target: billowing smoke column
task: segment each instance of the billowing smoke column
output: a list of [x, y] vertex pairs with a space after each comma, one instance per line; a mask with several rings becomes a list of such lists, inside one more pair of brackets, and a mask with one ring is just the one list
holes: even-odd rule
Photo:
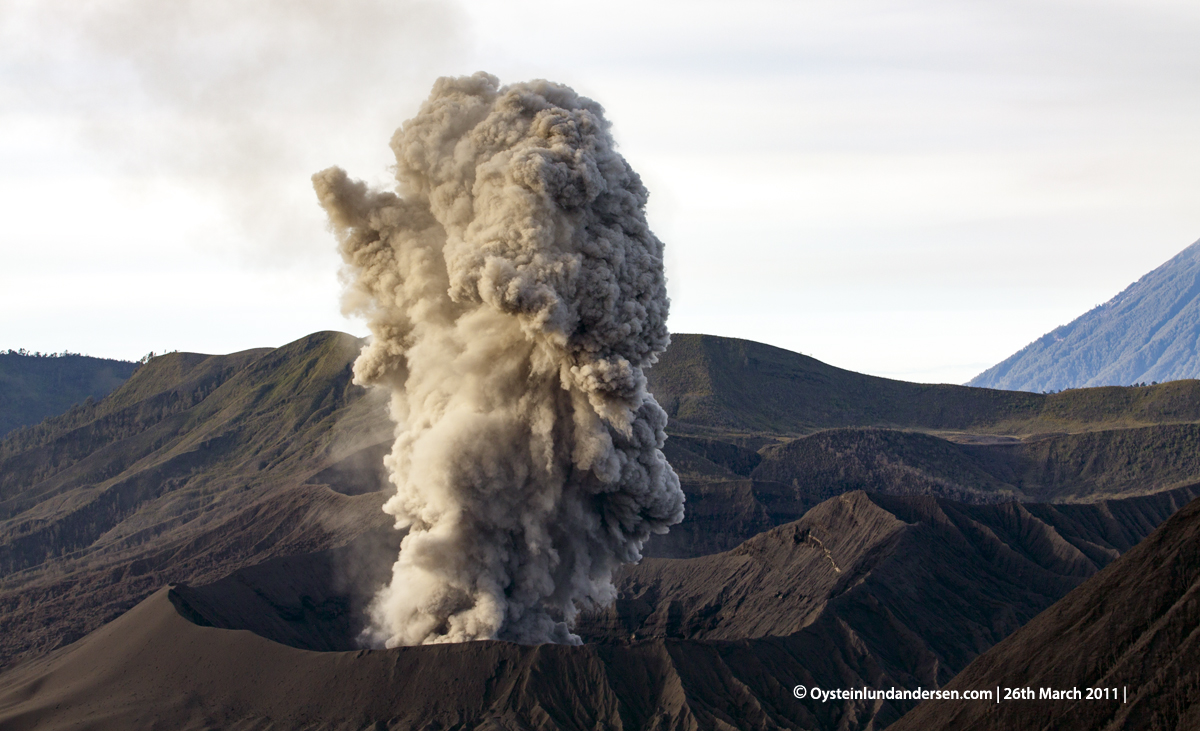
[[570, 630], [580, 609], [613, 600], [612, 571], [622, 563], [639, 561], [643, 542], [682, 520], [684, 499], [676, 476], [662, 454], [666, 415], [646, 390], [644, 371], [669, 344], [662, 244], [649, 230], [643, 213], [648, 191], [615, 147], [600, 105], [546, 80], [501, 87], [495, 77], [483, 73], [439, 80], [418, 114], [393, 136], [398, 194], [373, 191], [335, 167], [314, 175], [315, 189], [341, 239], [347, 310], [365, 316], [374, 335], [353, 366], [356, 382], [389, 388], [398, 437], [386, 462], [398, 492], [383, 507], [407, 531], [391, 580], [372, 604], [368, 641], [392, 646], [496, 638], [526, 643], [579, 641]]

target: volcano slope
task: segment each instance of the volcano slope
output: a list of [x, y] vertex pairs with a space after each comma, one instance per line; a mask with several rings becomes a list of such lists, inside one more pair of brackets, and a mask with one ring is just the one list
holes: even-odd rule
[[988, 437], [968, 442], [960, 435], [937, 435], [914, 431], [876, 428], [837, 428], [752, 449], [718, 439], [673, 435], [664, 450], [686, 486], [689, 510], [684, 523], [649, 544], [646, 555], [661, 557], [685, 557], [727, 550], [758, 532], [795, 519], [822, 500], [857, 489], [892, 495], [928, 495], [975, 503], [996, 503], [1015, 500], [1042, 502], [1085, 502], [1099, 499], [1151, 494], [1200, 482], [1200, 424], [1167, 424], [1066, 434], [1036, 435], [1024, 439]]
[[185, 619], [173, 605], [181, 599], [165, 587], [118, 619], [71, 646], [5, 674], [0, 696], [0, 720], [6, 729], [130, 728], [383, 729], [677, 729], [804, 728], [821, 723], [790, 702], [789, 690], [772, 679], [793, 665], [785, 646], [659, 640], [624, 646], [526, 646], [490, 641], [356, 652], [308, 652], [278, 644], [249, 633], [200, 626]]
[[363, 390], [351, 384], [349, 364], [361, 344], [356, 339], [336, 333], [318, 333], [279, 349], [263, 349], [222, 356], [177, 353], [152, 359], [109, 397], [12, 434], [0, 443], [0, 667], [74, 640], [119, 615], [169, 581], [210, 581], [274, 556], [305, 553], [341, 545], [390, 523], [379, 509], [383, 484], [379, 443], [389, 440], [391, 428]]
[[650, 390], [667, 411], [676, 434], [714, 435], [752, 445], [774, 437], [793, 437], [828, 428], [863, 426], [1000, 435], [1020, 435], [1073, 432], [1200, 421], [1200, 380], [1183, 380], [1146, 387], [1105, 387], [1069, 390], [1050, 395], [950, 385], [917, 384], [866, 375], [840, 369], [803, 355], [753, 341], [705, 335], [673, 334], [670, 348], [648, 374]]
[[273, 559], [205, 586], [173, 585], [73, 645], [0, 675], [0, 724], [7, 728], [69, 728], [86, 718], [93, 728], [188, 727], [322, 728], [705, 729], [879, 728], [899, 718], [912, 703], [820, 702], [792, 697], [791, 686], [929, 688], [942, 684], [975, 656], [1104, 566], [1197, 489], [1087, 505], [967, 505], [925, 497], [888, 497], [855, 492], [824, 501], [800, 520], [757, 536], [729, 553], [684, 560], [648, 559], [620, 578], [622, 597], [613, 609], [585, 616], [581, 628], [588, 645], [525, 647], [495, 642], [357, 652], [347, 610], [356, 600], [336, 571], [355, 547]]
[[1200, 623], [1200, 500], [1177, 512], [1147, 539], [975, 661], [947, 685], [947, 689], [1024, 688], [1080, 689], [1109, 688], [1109, 695], [1096, 700], [1025, 700], [996, 703], [957, 701], [925, 702], [892, 728], [907, 730], [1047, 728], [1062, 729], [1179, 729], [1200, 727], [1200, 648], [1196, 631]]
[[[362, 342], [340, 333], [317, 333], [284, 346], [219, 356], [179, 353], [153, 358], [110, 396], [13, 433], [0, 442], [0, 668], [43, 655], [92, 631], [170, 582], [207, 583], [270, 559], [358, 545], [376, 562], [391, 562], [399, 538], [380, 509], [388, 485], [381, 462], [393, 432], [381, 400], [351, 383], [350, 365]], [[1183, 381], [1147, 388], [1088, 389], [1049, 396], [897, 382], [840, 370], [801, 355], [746, 341], [679, 334], [650, 374], [651, 386], [674, 415], [665, 451], [682, 478], [688, 501], [685, 522], [646, 545], [647, 556], [692, 557], [727, 551], [759, 533], [798, 519], [822, 500], [857, 489], [897, 495], [925, 494], [985, 504], [1014, 498], [1080, 502], [1160, 492], [1200, 482], [1197, 382]]]
[[668, 351], [649, 373], [650, 388], [671, 416], [666, 454], [683, 481], [688, 498], [686, 521], [647, 546], [647, 556], [682, 557], [725, 551], [758, 532], [797, 519], [818, 502], [853, 489], [900, 495], [929, 495], [978, 504], [1008, 501], [1073, 502], [1151, 494], [1200, 481], [1200, 381], [1179, 381], [1152, 386], [1078, 389], [1047, 395], [946, 385], [914, 384], [845, 371], [799, 354], [749, 341], [712, 336], [676, 334]]

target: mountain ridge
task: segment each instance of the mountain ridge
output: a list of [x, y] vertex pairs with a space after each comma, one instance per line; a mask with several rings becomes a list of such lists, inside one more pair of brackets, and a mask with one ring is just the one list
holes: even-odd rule
[[1040, 337], [1016, 353], [968, 381], [968, 386], [1039, 392], [1088, 387], [1170, 381], [1200, 376], [1200, 241], [1195, 242], [1162, 265], [1149, 272], [1107, 302]]
[[[877, 379], [749, 341], [683, 335], [648, 376], [674, 416], [665, 449], [689, 496], [686, 521], [646, 545], [646, 562], [617, 578], [624, 594], [612, 616], [592, 618], [582, 630], [603, 643], [584, 651], [487, 649], [488, 667], [474, 667], [470, 649], [376, 655], [371, 683], [394, 689], [399, 666], [437, 678], [439, 663], [453, 662], [487, 688], [507, 688], [486, 706], [427, 684], [428, 711], [452, 727], [467, 717], [522, 728], [620, 726], [624, 728], [875, 728], [897, 719], [908, 705], [800, 703], [788, 695], [792, 681], [824, 686], [938, 683], [1126, 549], [1197, 492], [1200, 476], [1200, 381], [1181, 381], [1152, 387], [1083, 389], [1050, 396]], [[221, 714], [260, 719], [241, 689], [224, 686], [258, 649], [203, 630], [255, 628], [288, 645], [346, 655], [339, 661], [263, 650], [268, 675], [303, 667], [316, 684], [296, 691], [342, 686], [319, 677], [332, 664], [349, 672], [358, 611], [394, 560], [400, 535], [380, 508], [389, 485], [382, 462], [395, 436], [382, 398], [352, 384], [352, 364], [362, 341], [325, 331], [282, 346], [219, 356], [179, 353], [152, 359], [111, 395], [0, 439], [0, 661], [5, 719], [37, 725], [58, 702], [133, 703], [119, 687], [92, 684], [87, 698], [60, 684], [79, 677], [62, 665], [39, 681], [37, 674], [82, 649], [117, 675], [144, 661], [217, 690]], [[196, 657], [173, 657], [168, 634], [140, 637], [136, 619], [141, 607], [191, 638]], [[330, 708], [267, 709], [286, 726], [312, 724], [345, 699], [329, 695]], [[161, 717], [217, 726], [226, 724], [171, 705]], [[564, 695], [568, 676], [599, 690], [597, 695]], [[642, 662], [653, 664], [647, 696], [633, 680]], [[418, 711], [397, 702], [378, 711], [394, 721]], [[142, 647], [91, 641], [107, 628]], [[168, 694], [161, 678], [134, 667], [135, 677]], [[133, 707], [105, 706], [113, 728]], [[944, 617], [926, 612], [921, 597], [954, 610]], [[1013, 503], [1011, 497], [1071, 500], [1058, 504]], [[808, 599], [795, 581], [813, 575]], [[1029, 580], [1018, 587], [1005, 570]]]
[[[111, 395], [0, 439], [0, 667], [45, 653], [111, 620], [164, 583], [204, 581], [277, 557], [341, 546], [391, 521], [380, 509], [388, 483], [381, 461], [395, 435], [381, 398], [351, 383], [351, 365], [362, 342], [348, 335], [326, 331], [283, 346], [219, 356], [174, 353], [152, 359]], [[1054, 499], [1058, 488], [1073, 485], [1070, 500], [1145, 493], [1200, 481], [1189, 466], [1145, 459], [1163, 444], [1200, 454], [1200, 381], [1181, 381], [1154, 387], [1090, 389], [1049, 396], [889, 381], [835, 369], [812, 359], [748, 341], [682, 335], [650, 374], [651, 384], [684, 417], [669, 425], [668, 456], [679, 471], [689, 502], [684, 523], [646, 545], [646, 555], [685, 557], [725, 551], [761, 531], [797, 519], [822, 499], [859, 488], [894, 494], [930, 494], [986, 503], [1022, 495], [1036, 482], [1041, 499]], [[1104, 462], [1088, 458], [1078, 444], [1111, 445]], [[1119, 480], [1098, 481], [1093, 466], [1120, 464]], [[1032, 456], [1006, 461], [978, 456], [1007, 450]], [[704, 382], [738, 382], [730, 393], [703, 387]], [[966, 424], [985, 436], [931, 429]], [[845, 473], [827, 468], [838, 454], [852, 463]], [[869, 402], [879, 394], [892, 397], [879, 412]], [[1013, 428], [1041, 436], [996, 436]], [[881, 427], [893, 421], [908, 425], [909, 433]], [[708, 403], [712, 409], [687, 409], [685, 403]]]
[[799, 436], [823, 429], [851, 426], [872, 426], [949, 432], [960, 431], [988, 434], [1038, 434], [1178, 422], [1200, 422], [1200, 380], [1182, 380], [1139, 388], [1113, 387], [1077, 389], [1049, 395], [1017, 391], [946, 384], [918, 384], [862, 374], [831, 366], [808, 356], [753, 341], [707, 335], [673, 334], [671, 347], [647, 373], [650, 390], [669, 415], [672, 433], [702, 437], [714, 436], [758, 449], [773, 436]]
[[9, 350], [0, 354], [0, 438], [19, 428], [33, 425], [63, 412], [74, 404], [90, 399], [95, 400], [101, 399], [128, 379], [140, 363], [70, 353], [46, 355]]
[[1093, 699], [1033, 699], [1000, 703], [950, 700], [922, 703], [893, 727], [899, 731], [971, 728], [983, 731], [1022, 728], [1087, 729], [1194, 729], [1200, 722], [1200, 637], [1195, 629], [1200, 625], [1200, 501], [1192, 501], [1167, 520], [1146, 539], [967, 666], [945, 689], [1014, 688], [1111, 689], [1116, 692]]

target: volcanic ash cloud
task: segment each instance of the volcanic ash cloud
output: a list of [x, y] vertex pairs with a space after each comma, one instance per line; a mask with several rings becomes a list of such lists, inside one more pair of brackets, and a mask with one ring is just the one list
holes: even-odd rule
[[390, 584], [376, 596], [366, 640], [389, 647], [494, 638], [527, 643], [579, 641], [570, 631], [580, 608], [613, 600], [612, 572], [619, 564], [639, 561], [645, 540], [682, 520], [684, 499], [676, 476], [662, 454], [666, 414], [647, 391], [644, 371], [669, 344], [662, 243], [650, 231], [643, 213], [648, 191], [614, 146], [601, 106], [564, 86], [544, 81], [501, 86], [494, 76], [440, 78], [418, 114], [393, 135], [398, 193], [374, 191], [336, 167], [314, 175], [315, 189], [339, 236], [347, 287], [345, 308], [366, 318], [374, 336], [354, 364], [356, 383], [387, 387], [398, 436], [386, 462], [397, 490], [383, 508], [407, 530]]

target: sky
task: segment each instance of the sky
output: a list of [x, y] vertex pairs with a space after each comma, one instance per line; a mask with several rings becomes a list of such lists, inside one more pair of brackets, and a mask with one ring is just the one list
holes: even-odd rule
[[362, 323], [341, 316], [336, 244], [311, 189], [310, 174], [334, 164], [378, 186], [389, 186], [390, 134], [415, 111], [437, 77], [486, 70], [508, 83], [542, 77], [566, 84], [604, 105], [621, 151], [650, 188], [650, 225], [666, 244], [672, 331], [710, 333], [768, 342], [852, 370], [911, 381], [961, 383], [1113, 295], [1200, 237], [1200, 5], [1191, 0], [822, 0], [563, 3], [534, 0], [427, 2], [415, 0], [0, 0], [0, 347], [125, 358], [169, 350], [221, 353], [285, 343], [324, 328], [366, 334]]

